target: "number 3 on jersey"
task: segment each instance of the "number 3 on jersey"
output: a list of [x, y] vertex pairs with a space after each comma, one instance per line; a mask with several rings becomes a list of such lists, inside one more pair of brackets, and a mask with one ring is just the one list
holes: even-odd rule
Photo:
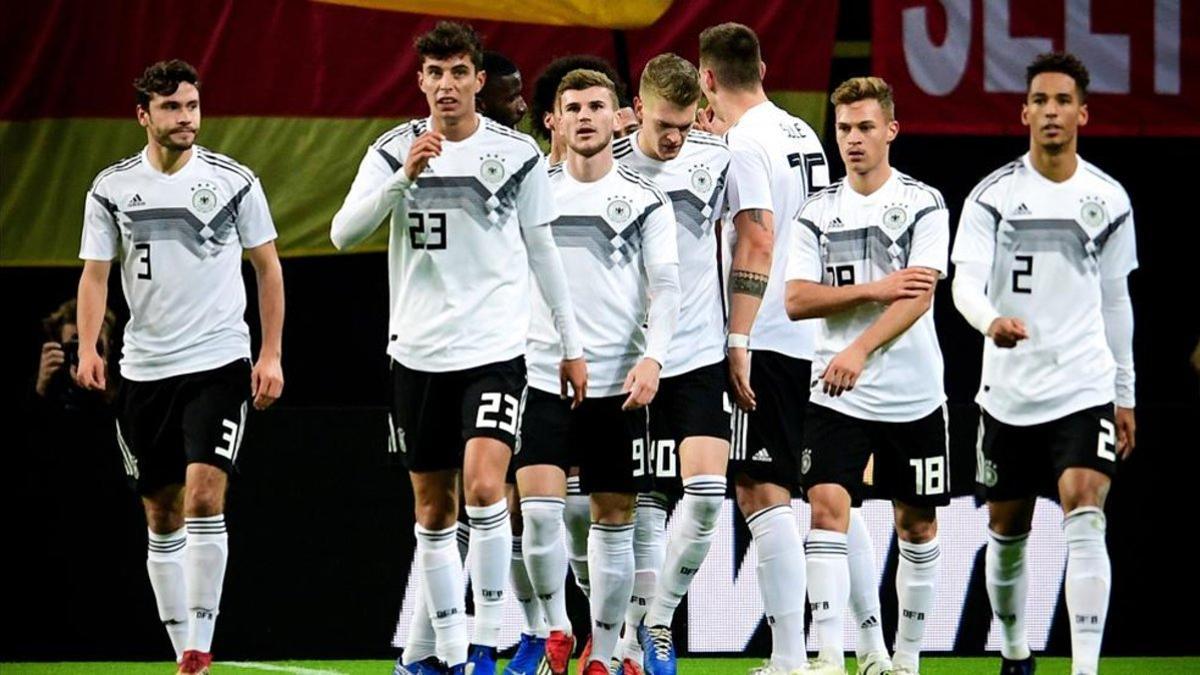
[[447, 247], [446, 231], [446, 214], [441, 212], [409, 212], [407, 216], [409, 221], [409, 233], [411, 247], [415, 250], [441, 250]]

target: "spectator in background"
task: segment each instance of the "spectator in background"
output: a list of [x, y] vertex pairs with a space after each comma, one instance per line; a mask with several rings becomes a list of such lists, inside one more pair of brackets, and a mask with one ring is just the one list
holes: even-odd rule
[[[64, 410], [72, 411], [99, 406], [103, 407], [110, 403], [115, 392], [115, 379], [108, 377], [109, 385], [105, 392], [96, 393], [79, 388], [74, 381], [75, 369], [78, 363], [78, 335], [76, 319], [76, 300], [72, 298], [64, 302], [42, 321], [46, 341], [42, 346], [35, 387], [36, 394], [46, 401], [58, 404]], [[115, 315], [108, 309], [104, 316], [97, 350], [107, 364], [111, 345], [112, 331], [115, 324]]]

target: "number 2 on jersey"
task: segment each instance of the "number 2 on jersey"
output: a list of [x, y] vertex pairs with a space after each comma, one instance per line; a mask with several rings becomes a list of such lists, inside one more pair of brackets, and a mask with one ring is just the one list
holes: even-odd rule
[[[1012, 293], [1032, 294], [1032, 287], [1027, 283], [1023, 285], [1022, 281], [1024, 277], [1032, 277], [1033, 269], [1033, 255], [1015, 255], [1016, 263], [1013, 268], [1012, 275]], [[1023, 264], [1023, 268], [1017, 267], [1017, 264]]]
[[415, 250], [423, 249], [428, 250], [440, 250], [445, 249], [447, 244], [446, 235], [446, 214], [441, 212], [408, 212], [408, 217], [410, 224], [408, 229], [410, 238], [411, 247]]

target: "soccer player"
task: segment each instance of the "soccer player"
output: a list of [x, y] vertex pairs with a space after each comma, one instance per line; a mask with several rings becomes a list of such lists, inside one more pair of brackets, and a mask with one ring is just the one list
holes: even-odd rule
[[[107, 373], [97, 346], [107, 301], [107, 281], [112, 261], [120, 259], [123, 289], [130, 310], [121, 363], [122, 384], [117, 399], [117, 433], [127, 469], [142, 500], [149, 528], [147, 568], [161, 619], [174, 647], [181, 674], [209, 673], [212, 643], [228, 555], [224, 500], [229, 474], [237, 463], [250, 399], [258, 410], [270, 406], [282, 393], [281, 341], [284, 310], [283, 276], [274, 243], [276, 233], [262, 185], [253, 172], [231, 159], [195, 144], [201, 124], [200, 81], [194, 68], [181, 60], [153, 63], [135, 82], [138, 123], [146, 129], [147, 145], [142, 151], [99, 172], [87, 194], [80, 257], [85, 261], [78, 291], [79, 362], [76, 379], [84, 388], [105, 390]], [[257, 279], [262, 337], [258, 360], [252, 366], [241, 259], [247, 251]]]
[[494, 51], [483, 51], [483, 69], [486, 75], [484, 84], [476, 98], [476, 106], [478, 112], [511, 129], [515, 128], [525, 116], [527, 112], [527, 105], [522, 93], [522, 79], [520, 71], [512, 61], [502, 54]]
[[[635, 535], [635, 585], [625, 617], [625, 633], [622, 643], [625, 675], [638, 675], [643, 663], [643, 644], [647, 671], [653, 675], [674, 674], [675, 664], [671, 625], [674, 613], [709, 550], [725, 494], [731, 407], [726, 392], [726, 380], [723, 290], [720, 278], [717, 221], [721, 214], [730, 153], [722, 139], [692, 128], [700, 95], [697, 68], [676, 54], [662, 54], [646, 63], [634, 103], [640, 129], [613, 143], [617, 162], [643, 174], [671, 199], [676, 218], [682, 298], [679, 322], [669, 349], [658, 392], [650, 412], [651, 451], [646, 458], [645, 471], [654, 477], [655, 493], [639, 495]], [[677, 498], [682, 494], [676, 517], [682, 521], [668, 547], [666, 527], [668, 496]], [[644, 616], [646, 629], [638, 633]]]
[[739, 407], [734, 413], [729, 473], [735, 481], [738, 504], [752, 534], [758, 554], [757, 579], [773, 639], [772, 657], [759, 673], [784, 673], [805, 665], [804, 600], [805, 572], [803, 546], [790, 498], [798, 482], [804, 406], [807, 401], [813, 329], [810, 322], [790, 323], [783, 307], [788, 234], [801, 203], [810, 192], [828, 183], [828, 166], [817, 134], [805, 123], [767, 101], [761, 81], [767, 67], [762, 63], [757, 35], [743, 24], [727, 23], [705, 29], [700, 36], [700, 83], [712, 112], [728, 130], [726, 137], [732, 155], [726, 189], [727, 212], [734, 223], [727, 351], [732, 392]]
[[1065, 514], [1063, 529], [1068, 545], [1066, 588], [1075, 675], [1097, 673], [1111, 581], [1103, 507], [1119, 458], [1127, 457], [1135, 446], [1133, 318], [1126, 277], [1138, 266], [1131, 203], [1122, 185], [1077, 154], [1078, 132], [1088, 122], [1088, 70], [1075, 56], [1061, 52], [1039, 55], [1027, 68], [1027, 93], [1021, 117], [1030, 134], [1029, 152], [989, 175], [969, 194], [963, 209], [952, 257], [957, 269], [953, 288], [955, 305], [969, 323], [986, 336], [980, 389], [976, 399], [982, 410], [977, 476], [989, 505], [989, 538], [986, 556], [986, 581], [991, 604], [1003, 632], [1002, 674], [1033, 673], [1034, 664], [1023, 627], [1027, 583], [1025, 549], [1037, 495], [1056, 496]]
[[648, 451], [645, 407], [654, 397], [678, 317], [680, 297], [674, 216], [669, 199], [647, 179], [614, 161], [611, 144], [617, 97], [612, 80], [598, 71], [578, 70], [567, 73], [560, 83], [556, 131], [564, 136], [568, 149], [564, 163], [551, 169], [551, 181], [560, 215], [551, 226], [565, 263], [572, 271], [569, 286], [577, 307], [583, 345], [590, 370], [587, 397], [580, 404], [562, 400], [555, 374], [561, 347], [548, 307], [540, 295], [536, 295], [528, 348], [530, 386], [522, 422], [521, 452], [515, 458], [525, 526], [523, 537], [526, 562], [537, 596], [543, 601], [551, 629], [540, 671], [564, 675], [575, 643], [564, 600], [566, 561], [561, 532], [568, 468], [579, 465], [582, 492], [591, 496], [592, 525], [588, 538], [592, 647], [581, 659], [581, 674], [607, 675], [634, 580], [633, 546], [635, 494], [648, 488], [643, 462]]
[[[455, 546], [458, 471], [462, 469], [470, 527], [470, 568], [476, 612], [475, 637], [469, 656], [475, 675], [493, 675], [512, 541], [504, 490], [505, 475], [515, 442], [525, 382], [524, 350], [530, 303], [529, 272], [531, 268], [557, 322], [563, 342], [559, 372], [565, 396], [568, 383], [580, 397], [587, 377], [562, 264], [548, 225], [556, 216], [543, 157], [532, 139], [475, 113], [475, 98], [484, 80], [478, 37], [469, 26], [444, 21], [415, 41], [421, 68], [417, 79], [430, 107], [430, 117], [405, 123], [382, 135], [368, 150], [343, 205], [333, 220], [331, 237], [338, 249], [363, 241], [390, 214], [389, 264], [391, 305], [388, 353], [392, 359], [394, 441], [404, 456], [414, 488], [418, 561], [423, 571], [423, 597], [436, 633], [436, 655], [423, 658], [416, 672], [439, 672], [438, 659], [456, 673], [464, 671], [469, 647], [463, 621], [462, 564]], [[406, 652], [398, 669], [415, 665]]]
[[812, 526], [805, 544], [810, 605], [821, 651], [808, 670], [814, 673], [844, 673], [843, 618], [850, 596], [850, 569], [847, 554], [852, 502], [861, 501], [864, 472], [873, 453], [875, 495], [893, 501], [900, 559], [897, 573], [898, 619], [893, 672], [906, 675], [919, 673], [919, 654], [926, 620], [932, 608], [939, 556], [936, 507], [948, 504], [950, 480], [942, 358], [931, 310], [936, 281], [946, 273], [949, 242], [948, 212], [938, 191], [890, 167], [890, 146], [899, 132], [890, 85], [877, 77], [855, 77], [844, 82], [831, 94], [839, 152], [848, 172], [845, 178], [805, 201], [792, 232], [787, 274], [787, 313], [794, 320], [820, 318], [815, 347], [813, 390], [807, 410], [804, 449], [800, 462], [801, 482], [812, 510]]

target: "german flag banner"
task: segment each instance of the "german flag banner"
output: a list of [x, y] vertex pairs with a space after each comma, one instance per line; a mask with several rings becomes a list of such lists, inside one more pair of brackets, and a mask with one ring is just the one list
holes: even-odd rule
[[[49, 0], [12, 4], [0, 33], [0, 265], [75, 265], [77, 258], [85, 192], [97, 171], [144, 146], [146, 134], [136, 122], [133, 81], [150, 62], [179, 57], [198, 67], [202, 82], [202, 126], [197, 142], [245, 163], [262, 178], [280, 234], [278, 244], [284, 256], [333, 253], [327, 231], [369, 142], [401, 120], [429, 112], [415, 78], [419, 67], [413, 39], [447, 16], [462, 16], [479, 30], [486, 48], [503, 52], [521, 68], [528, 95], [534, 77], [552, 58], [581, 52], [627, 64], [633, 80], [651, 57], [668, 50], [695, 61], [701, 29], [725, 21], [740, 21], [759, 32], [769, 94], [780, 104], [821, 128], [837, 21], [837, 4], [820, 0], [761, 0], [752, 4], [718, 0], [456, 0], [340, 0], [333, 2], [278, 0], [185, 2], [181, 0]], [[364, 250], [383, 249], [387, 237], [381, 231]]]

